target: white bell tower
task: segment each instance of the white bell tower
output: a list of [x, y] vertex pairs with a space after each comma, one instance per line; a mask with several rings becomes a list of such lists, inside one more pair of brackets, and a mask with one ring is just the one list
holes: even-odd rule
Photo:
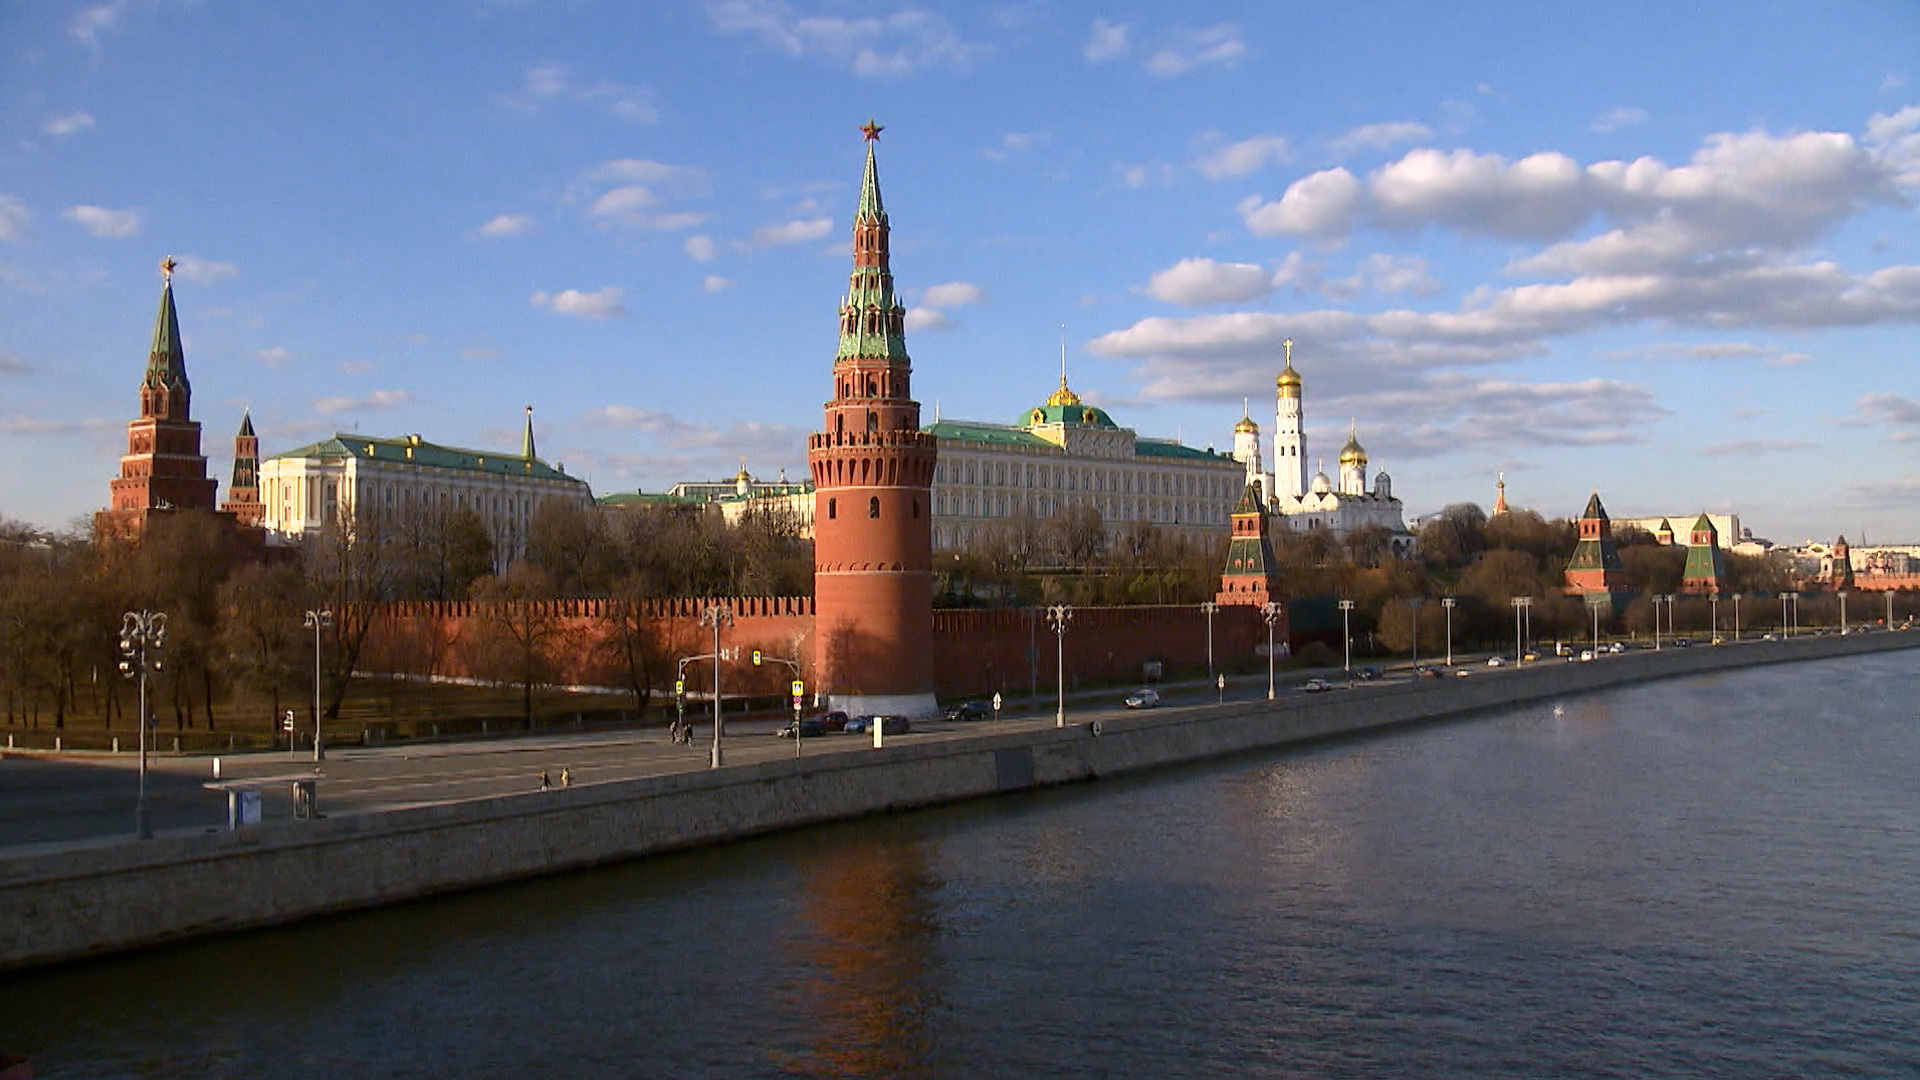
[[1274, 473], [1275, 481], [1274, 495], [1281, 498], [1302, 496], [1308, 492], [1307, 457], [1305, 451], [1302, 406], [1302, 379], [1291, 362], [1292, 340], [1288, 339], [1283, 342], [1285, 353], [1285, 367], [1276, 380], [1277, 396]]

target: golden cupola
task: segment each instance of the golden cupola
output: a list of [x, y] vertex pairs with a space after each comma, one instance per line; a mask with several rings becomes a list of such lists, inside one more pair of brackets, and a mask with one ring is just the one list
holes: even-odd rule
[[1256, 422], [1252, 421], [1251, 417], [1243, 411], [1243, 418], [1235, 426], [1233, 431], [1237, 434], [1258, 434], [1259, 428]]
[[1369, 461], [1366, 452], [1357, 439], [1357, 422], [1350, 427], [1350, 437], [1342, 449], [1338, 459], [1341, 465], [1364, 465]]
[[1285, 365], [1275, 382], [1280, 397], [1300, 398], [1302, 391], [1302, 378], [1292, 365], [1291, 357], [1292, 343], [1291, 339], [1286, 339], [1283, 343], [1285, 354]]
[[1063, 372], [1058, 388], [1046, 399], [1047, 406], [1076, 406], [1082, 404], [1081, 398], [1069, 388], [1066, 376]]

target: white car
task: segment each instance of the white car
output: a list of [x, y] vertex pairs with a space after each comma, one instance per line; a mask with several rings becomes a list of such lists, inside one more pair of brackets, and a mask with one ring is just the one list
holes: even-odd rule
[[1143, 688], [1126, 697], [1124, 704], [1128, 709], [1142, 709], [1158, 707], [1161, 703], [1161, 698], [1157, 691], [1151, 688]]
[[1507, 666], [1511, 663], [1503, 656], [1496, 655], [1489, 658], [1486, 663], [1488, 667], [1502, 667]]
[[1578, 662], [1593, 662], [1596, 658], [1596, 654], [1591, 650], [1581, 650], [1578, 656]]
[[1304, 692], [1314, 693], [1330, 691], [1334, 686], [1323, 678], [1309, 678], [1301, 685], [1300, 690]]

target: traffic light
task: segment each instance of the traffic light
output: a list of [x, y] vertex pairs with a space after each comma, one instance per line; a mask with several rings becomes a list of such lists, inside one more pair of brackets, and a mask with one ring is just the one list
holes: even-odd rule
[[761, 666], [763, 657], [762, 651], [758, 649], [754, 649], [751, 655], [751, 662], [753, 666]]

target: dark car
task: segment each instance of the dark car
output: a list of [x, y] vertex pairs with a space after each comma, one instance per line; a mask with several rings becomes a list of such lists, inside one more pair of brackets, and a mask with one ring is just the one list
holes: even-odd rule
[[834, 710], [820, 714], [817, 718], [828, 732], [839, 732], [845, 729], [849, 719], [848, 715], [843, 711]]
[[1380, 679], [1383, 674], [1382, 669], [1376, 665], [1366, 665], [1359, 669], [1357, 673], [1357, 677], [1362, 680], [1368, 681]]
[[902, 734], [911, 731], [911, 725], [906, 717], [894, 715], [865, 715], [851, 718], [845, 725], [845, 732], [856, 734], [865, 734], [870, 732], [876, 722], [881, 724], [882, 734]]
[[986, 720], [989, 715], [987, 708], [977, 702], [964, 702], [947, 707], [944, 714], [945, 720], [953, 722], [969, 722]]
[[776, 736], [786, 738], [794, 737], [796, 724], [800, 738], [822, 737], [829, 732], [825, 724], [819, 717], [808, 717], [795, 722], [789, 722], [774, 732]]

